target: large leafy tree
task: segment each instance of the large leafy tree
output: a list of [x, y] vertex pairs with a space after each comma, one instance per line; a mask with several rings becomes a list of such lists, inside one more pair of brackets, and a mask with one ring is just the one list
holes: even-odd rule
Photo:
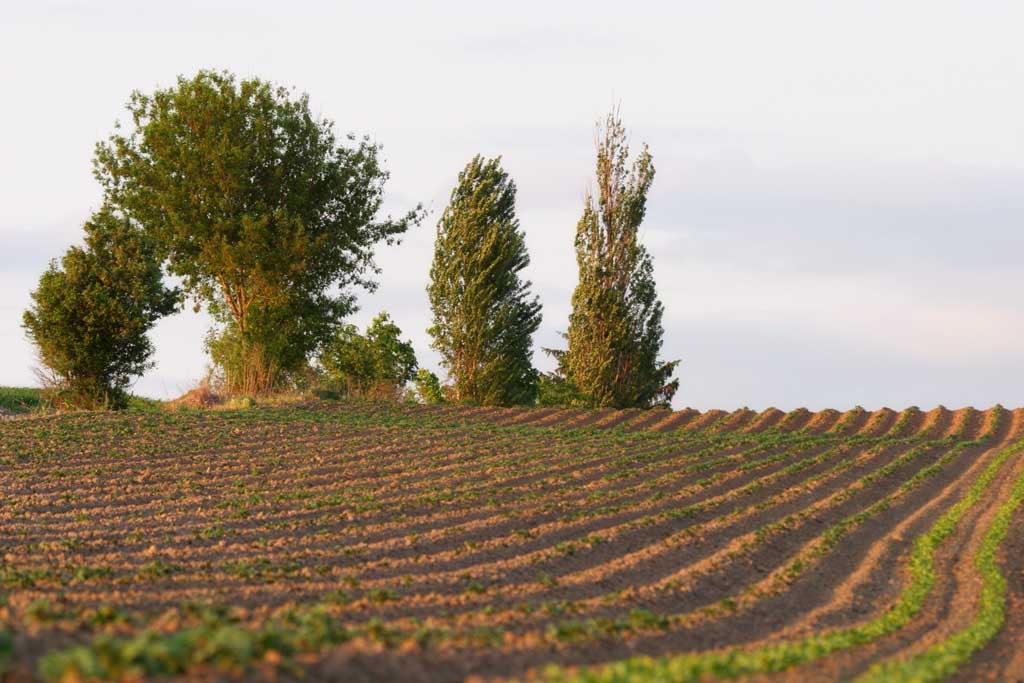
[[520, 272], [530, 263], [523, 234], [515, 214], [516, 186], [497, 158], [487, 160], [477, 155], [460, 174], [449, 203], [438, 224], [428, 292], [433, 312], [433, 323], [429, 331], [452, 382], [451, 392], [454, 400], [482, 405], [503, 405], [533, 403], [536, 395], [537, 374], [532, 365], [532, 336], [542, 320], [539, 300], [530, 293], [530, 282], [520, 278]]
[[596, 176], [597, 196], [587, 193], [583, 214], [577, 226], [575, 246], [579, 278], [573, 297], [567, 338], [568, 349], [558, 355], [561, 374], [571, 387], [565, 394], [575, 396], [581, 402], [600, 407], [626, 408], [668, 405], [678, 387], [678, 380], [671, 378], [679, 361], [659, 361], [663, 335], [663, 306], [657, 297], [651, 256], [639, 240], [638, 230], [645, 216], [647, 195], [656, 172], [647, 145], [631, 163], [627, 135], [617, 112], [612, 111], [598, 130]]
[[37, 289], [31, 293], [33, 304], [23, 317], [23, 326], [29, 338], [36, 346], [46, 379], [57, 389], [56, 398], [69, 406], [81, 408], [124, 408], [127, 404], [127, 391], [133, 379], [150, 368], [153, 349], [147, 333], [159, 318], [173, 312], [177, 307], [179, 292], [164, 287], [156, 246], [146, 234], [128, 220], [105, 207], [94, 215], [85, 225], [85, 246], [70, 248], [59, 262], [53, 261], [41, 277]]
[[148, 94], [134, 92], [127, 105], [132, 122], [129, 132], [118, 131], [96, 146], [94, 168], [108, 201], [134, 219], [157, 241], [171, 273], [181, 277], [185, 291], [206, 306], [220, 325], [207, 340], [215, 362], [223, 369], [228, 390], [234, 393], [262, 393], [274, 390], [332, 335], [344, 316], [355, 310], [352, 286], [375, 288], [373, 250], [378, 241], [391, 243], [422, 216], [418, 207], [400, 219], [377, 219], [388, 174], [381, 164], [380, 147], [365, 138], [338, 140], [331, 122], [312, 115], [307, 97], [258, 79], [238, 80], [227, 72], [202, 71], [192, 78], [179, 77], [177, 85]]
[[339, 388], [351, 397], [393, 398], [399, 396], [402, 388], [416, 378], [418, 365], [414, 349], [410, 342], [401, 340], [402, 332], [386, 312], [381, 312], [371, 323], [362, 335], [354, 325], [343, 325], [323, 350], [319, 359], [330, 385]]

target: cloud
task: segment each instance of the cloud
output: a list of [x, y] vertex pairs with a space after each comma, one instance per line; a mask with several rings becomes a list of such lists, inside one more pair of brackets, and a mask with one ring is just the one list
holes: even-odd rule
[[[1021, 356], [1018, 340], [1024, 333], [1024, 312], [1014, 303], [1012, 295], [997, 299], [985, 295], [991, 289], [985, 279], [973, 280], [957, 273], [949, 273], [949, 278], [960, 277], [952, 289], [917, 287], [911, 282], [894, 276], [835, 275], [831, 276], [711, 267], [691, 267], [666, 274], [664, 264], [657, 268], [662, 296], [671, 326], [724, 323], [732, 321], [753, 325], [785, 325], [796, 331], [851, 344], [879, 355], [910, 361], [919, 360], [937, 363], [968, 363], [979, 358], [1010, 361]], [[678, 344], [670, 334], [668, 345]]]
[[501, 62], [513, 60], [518, 64], [549, 64], [555, 61], [562, 65], [575, 63], [592, 68], [596, 63], [620, 61], [627, 55], [635, 57], [658, 54], [657, 43], [633, 40], [610, 27], [597, 27], [576, 23], [571, 25], [533, 25], [482, 31], [476, 30], [462, 35], [456, 40], [443, 43], [449, 58], [460, 62], [467, 59]]
[[685, 349], [679, 373], [681, 384], [676, 406], [690, 405], [702, 409], [747, 406], [760, 410], [772, 406], [787, 410], [803, 406], [816, 410], [827, 408], [846, 409], [859, 405], [873, 410], [884, 406], [899, 408], [915, 405], [927, 409], [941, 404], [951, 408], [967, 405], [986, 407], [996, 404], [1019, 405], [1019, 379], [1024, 371], [1024, 358], [992, 359], [981, 355], [961, 362], [938, 361], [880, 353], [842, 335], [820, 334], [811, 329], [794, 328], [788, 321], [763, 322], [714, 320], [707, 319], [676, 324], [672, 329], [674, 342]]
[[791, 270], [828, 274], [836, 272], [898, 272], [919, 274], [934, 268], [980, 270], [1017, 268], [1017, 255], [1024, 247], [1024, 233], [1019, 227], [1024, 216], [1024, 198], [1018, 190], [1024, 183], [1024, 169], [1012, 167], [973, 167], [942, 163], [878, 164], [839, 162], [818, 166], [762, 165], [740, 162], [708, 164], [671, 158], [662, 162], [650, 202], [648, 229], [662, 235], [661, 254], [714, 262], [766, 263]]

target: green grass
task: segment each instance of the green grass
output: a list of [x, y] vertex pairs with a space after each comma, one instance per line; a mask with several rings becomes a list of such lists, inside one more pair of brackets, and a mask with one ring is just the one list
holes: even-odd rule
[[130, 395], [128, 401], [127, 411], [135, 413], [138, 412], [148, 412], [159, 411], [164, 403], [159, 400], [134, 395]]
[[15, 413], [22, 413], [31, 412], [39, 409], [42, 404], [39, 390], [34, 388], [14, 387], [0, 387], [0, 410]]
[[[20, 387], [0, 387], [0, 411], [10, 413], [21, 414], [47, 411], [47, 405], [41, 394], [41, 390], [36, 388]], [[158, 400], [133, 395], [129, 397], [128, 412], [150, 412], [160, 410], [162, 402]]]

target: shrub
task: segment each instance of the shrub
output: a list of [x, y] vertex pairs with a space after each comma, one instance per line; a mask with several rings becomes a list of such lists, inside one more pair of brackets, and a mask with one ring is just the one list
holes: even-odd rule
[[542, 373], [539, 379], [537, 405], [545, 407], [584, 407], [592, 405], [591, 399], [558, 373]]
[[436, 404], [445, 402], [444, 390], [436, 374], [424, 368], [420, 368], [418, 371], [414, 380], [416, 395], [419, 401], [425, 404]]
[[364, 334], [360, 334], [354, 325], [347, 325], [341, 328], [321, 353], [320, 360], [328, 387], [351, 397], [393, 399], [399, 396], [402, 388], [416, 377], [417, 363], [415, 352], [410, 342], [401, 340], [401, 330], [390, 318], [386, 312], [382, 312], [371, 323]]
[[155, 246], [134, 224], [104, 207], [85, 224], [85, 248], [71, 247], [59, 263], [53, 260], [32, 295], [33, 305], [23, 316], [23, 326], [30, 340], [36, 345], [42, 366], [41, 373], [57, 406], [91, 409], [103, 407], [122, 409], [128, 406], [127, 390], [133, 377], [141, 374], [151, 367], [152, 344], [146, 335], [159, 318], [176, 310], [178, 291], [165, 288]]

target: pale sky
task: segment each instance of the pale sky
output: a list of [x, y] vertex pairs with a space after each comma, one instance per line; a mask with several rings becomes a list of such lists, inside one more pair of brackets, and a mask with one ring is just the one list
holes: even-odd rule
[[[423, 366], [438, 368], [425, 331], [431, 318], [425, 291], [435, 226], [460, 169], [475, 154], [500, 155], [519, 188], [518, 211], [533, 260], [527, 272], [545, 307], [536, 346], [558, 345], [576, 278], [572, 239], [593, 164], [594, 123], [617, 101], [635, 147], [649, 143], [657, 170], [644, 232], [665, 310], [665, 358], [682, 358], [676, 408], [796, 408], [1024, 404], [1024, 46], [1024, 3], [975, 1], [629, 2], [184, 2], [0, 0], [0, 385], [32, 384], [33, 354], [19, 323], [30, 292], [48, 262], [80, 239], [81, 224], [101, 201], [90, 167], [94, 144], [111, 132], [133, 88], [151, 92], [201, 68], [224, 69], [308, 91], [314, 110], [345, 130], [382, 142], [391, 176], [386, 207], [396, 214], [421, 201], [434, 211], [400, 246], [380, 250], [381, 288], [360, 296], [359, 325], [387, 309], [413, 342]], [[154, 331], [157, 367], [135, 384], [137, 393], [167, 399], [188, 390], [205, 370], [202, 338], [209, 321], [188, 311], [161, 322]], [[537, 367], [550, 370], [551, 361], [538, 352]]]

